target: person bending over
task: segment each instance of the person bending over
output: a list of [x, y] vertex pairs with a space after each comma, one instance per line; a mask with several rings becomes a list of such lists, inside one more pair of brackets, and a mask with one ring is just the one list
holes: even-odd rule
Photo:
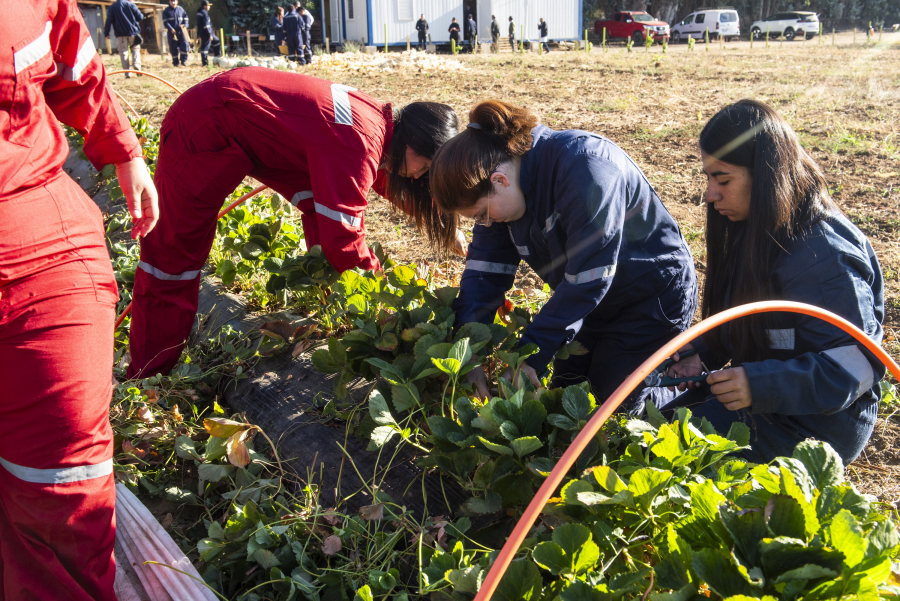
[[[830, 199], [825, 178], [784, 119], [762, 101], [742, 100], [721, 110], [705, 126], [700, 137], [701, 158], [708, 182], [706, 239], [708, 264], [702, 308], [704, 318], [736, 305], [765, 300], [788, 300], [816, 305], [846, 318], [880, 344], [884, 311], [882, 272], [871, 244]], [[817, 318], [793, 313], [765, 313], [741, 318], [702, 336], [680, 350], [696, 349], [699, 353], [676, 362], [668, 371], [675, 376], [700, 375], [704, 365], [717, 371], [662, 409], [669, 411], [689, 405], [694, 415], [705, 417], [722, 433], [736, 420], [751, 427], [751, 448], [742, 453], [749, 461], [766, 462], [780, 455], [790, 456], [795, 445], [808, 437], [829, 442], [848, 464], [860, 454], [873, 430], [880, 395], [877, 385], [885, 371], [882, 364], [846, 332]]]
[[160, 198], [160, 222], [154, 231], [144, 239], [135, 282], [130, 344], [132, 361], [128, 369], [129, 378], [166, 373], [176, 364], [191, 329], [198, 304], [200, 274], [214, 240], [218, 212], [227, 196], [249, 175], [272, 188], [300, 210], [307, 248], [320, 244], [329, 263], [340, 272], [354, 268], [379, 270], [379, 261], [365, 244], [364, 228], [368, 189], [373, 189], [411, 216], [436, 244], [463, 253], [465, 240], [452, 215], [442, 215], [432, 203], [427, 174], [435, 149], [457, 133], [457, 116], [448, 105], [418, 101], [396, 110], [351, 87], [303, 75], [250, 67], [221, 72], [189, 89], [175, 101], [163, 121], [155, 180]]
[[[523, 371], [537, 387], [539, 378], [562, 345], [577, 339], [590, 352], [553, 363], [553, 385], [563, 385], [586, 379], [600, 402], [655, 350], [690, 325], [696, 304], [696, 277], [691, 255], [676, 223], [640, 169], [624, 151], [600, 135], [578, 130], [556, 131], [542, 125], [531, 111], [499, 101], [486, 101], [471, 110], [467, 129], [440, 149], [432, 162], [431, 182], [434, 200], [442, 211], [476, 219], [456, 306], [458, 326], [472, 321], [491, 323], [514, 279], [520, 260], [524, 260], [555, 292], [526, 330], [520, 342], [537, 344], [541, 350], [527, 359]], [[483, 370], [469, 372], [480, 397], [488, 396]], [[650, 390], [636, 390], [626, 408], [639, 409]]]

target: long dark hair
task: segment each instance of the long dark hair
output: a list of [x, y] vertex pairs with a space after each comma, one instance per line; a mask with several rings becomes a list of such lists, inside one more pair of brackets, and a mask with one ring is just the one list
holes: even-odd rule
[[393, 135], [386, 157], [389, 173], [387, 184], [388, 195], [393, 205], [414, 218], [417, 228], [426, 233], [432, 244], [445, 249], [452, 249], [459, 220], [455, 214], [441, 212], [432, 200], [428, 172], [417, 179], [400, 176], [401, 167], [405, 166], [407, 146], [423, 157], [433, 159], [439, 147], [458, 134], [458, 117], [449, 105], [430, 102], [414, 102], [395, 112]]
[[[719, 160], [749, 169], [751, 174], [750, 216], [743, 222], [732, 222], [716, 211], [712, 203], [708, 203], [706, 233], [707, 269], [701, 315], [705, 318], [723, 310], [730, 290], [730, 306], [775, 298], [771, 275], [777, 258], [789, 241], [803, 235], [829, 212], [839, 211], [828, 195], [827, 183], [819, 167], [801, 146], [795, 134], [785, 120], [770, 105], [754, 100], [742, 100], [720, 110], [705, 126], [698, 141], [702, 151]], [[732, 360], [734, 364], [760, 360], [769, 356], [770, 343], [766, 331], [770, 314], [758, 314], [729, 323], [729, 341], [733, 349]], [[718, 334], [714, 331], [704, 337], [711, 348], [723, 356], [728, 356]]]
[[500, 163], [522, 156], [530, 149], [532, 142], [531, 129], [538, 124], [538, 117], [529, 110], [502, 101], [490, 100], [476, 105], [469, 113], [470, 125], [458, 136], [443, 146], [433, 160], [431, 167], [431, 184], [436, 204], [445, 212], [452, 213], [459, 209], [473, 206], [481, 198], [494, 192], [489, 173]]

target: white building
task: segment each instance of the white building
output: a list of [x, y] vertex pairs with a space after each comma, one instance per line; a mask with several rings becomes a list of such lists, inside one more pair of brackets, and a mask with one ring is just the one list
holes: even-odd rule
[[408, 37], [413, 46], [417, 41], [416, 22], [422, 13], [429, 24], [429, 33], [432, 42], [449, 44], [450, 40], [448, 29], [454, 16], [462, 26], [466, 4], [470, 7], [477, 24], [479, 40], [490, 41], [490, 17], [495, 14], [500, 25], [502, 40], [508, 36], [508, 18], [512, 16], [516, 25], [518, 40], [524, 27], [524, 40], [538, 40], [538, 18], [543, 18], [548, 24], [548, 37], [552, 40], [574, 40], [583, 38], [582, 9], [584, 0], [322, 0], [321, 16], [326, 24], [326, 34], [333, 43], [341, 43], [345, 40], [353, 40], [368, 45], [381, 46], [385, 45], [385, 29], [388, 45], [405, 46]]

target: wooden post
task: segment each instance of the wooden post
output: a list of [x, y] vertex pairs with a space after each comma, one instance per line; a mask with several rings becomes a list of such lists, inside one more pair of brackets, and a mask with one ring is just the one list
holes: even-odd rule
[[325, 52], [326, 54], [330, 54], [330, 40], [327, 36], [325, 39]]
[[602, 30], [602, 46], [603, 52], [607, 52], [606, 35], [606, 31], [607, 31], [605, 27], [603, 27]]
[[585, 53], [588, 53], [588, 31], [586, 28], [584, 31], [584, 47]]
[[855, 26], [853, 29], [853, 43], [855, 46], [856, 42], [856, 37], [857, 29]]
[[750, 44], [750, 49], [752, 49], [755, 36], [752, 30], [751, 29]]
[[[101, 4], [101, 19], [105, 27], [106, 20], [107, 16], [106, 11], [106, 6]], [[107, 54], [112, 54], [111, 45], [110, 39], [106, 38], [106, 44]], [[118, 32], [116, 32], [116, 33], [118, 37]]]
[[836, 29], [832, 28], [832, 46], [835, 46], [835, 30]]
[[878, 38], [879, 44], [882, 40], [883, 30], [883, 23], [879, 28], [879, 40]]
[[766, 38], [766, 48], [769, 48], [769, 38], [770, 26], [767, 25]]
[[384, 48], [384, 52], [388, 54], [388, 40], [387, 29], [387, 25], [385, 22], [384, 29], [385, 37]]
[[226, 54], [225, 49], [225, 42], [224, 29], [220, 28], [220, 48], [223, 58]]
[[252, 58], [251, 41], [251, 33], [248, 29], [246, 32], [247, 43], [248, 47], [248, 58]]
[[523, 25], [521, 26], [520, 27], [520, 34], [519, 47], [520, 53], [524, 53], [524, 25]]
[[709, 50], [709, 31], [708, 27], [707, 27], [704, 34], [705, 38], [705, 46], [707, 53]]
[[407, 41], [406, 48], [408, 54], [411, 50], [410, 41], [410, 37], [408, 34], [407, 39]]
[[819, 36], [818, 45], [822, 46], [823, 26], [823, 25], [820, 21], [819, 32]]

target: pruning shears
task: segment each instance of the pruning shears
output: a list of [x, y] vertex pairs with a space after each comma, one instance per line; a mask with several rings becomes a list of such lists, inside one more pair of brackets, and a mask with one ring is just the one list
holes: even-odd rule
[[[705, 382], [709, 374], [705, 373], [695, 376], [677, 378], [666, 376], [668, 369], [676, 360], [669, 358], [661, 365], [644, 379], [645, 385], [649, 387], [663, 387], [676, 386], [683, 383], [694, 382]], [[696, 349], [690, 349], [683, 352], [679, 353], [680, 359], [679, 360], [693, 355], [697, 353]]]

